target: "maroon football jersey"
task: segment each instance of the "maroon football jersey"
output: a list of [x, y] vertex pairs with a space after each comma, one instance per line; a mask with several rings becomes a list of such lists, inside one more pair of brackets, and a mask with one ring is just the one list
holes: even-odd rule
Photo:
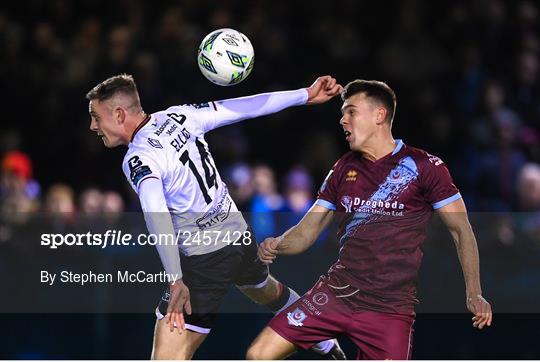
[[336, 162], [320, 189], [317, 204], [335, 211], [339, 223], [338, 236], [341, 246], [338, 260], [328, 271], [328, 283], [343, 301], [355, 308], [386, 312], [411, 314], [414, 310], [414, 304], [418, 303], [416, 296], [417, 277], [423, 253], [422, 244], [426, 237], [427, 225], [433, 210], [445, 206], [461, 197], [444, 163], [439, 158], [419, 149], [407, 146], [400, 140], [396, 140], [396, 147], [392, 153], [376, 161], [367, 160], [359, 153], [350, 151]]

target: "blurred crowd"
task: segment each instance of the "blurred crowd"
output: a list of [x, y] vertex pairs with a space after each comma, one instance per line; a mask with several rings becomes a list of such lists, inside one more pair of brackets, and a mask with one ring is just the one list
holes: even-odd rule
[[[199, 102], [274, 90], [291, 89], [309, 85], [320, 74], [333, 74], [342, 84], [359, 77], [384, 80], [397, 92], [398, 102], [394, 136], [439, 156], [447, 163], [471, 212], [493, 212], [500, 229], [495, 238], [503, 245], [512, 246], [521, 241], [521, 233], [534, 240], [540, 233], [540, 8], [535, 1], [484, 0], [435, 2], [420, 0], [370, 2], [347, 0], [305, 3], [289, 1], [199, 1], [53, 0], [34, 0], [26, 2], [4, 1], [0, 10], [0, 80], [6, 95], [2, 98], [3, 121], [0, 125], [0, 153], [2, 160], [0, 195], [2, 216], [35, 211], [94, 212], [137, 210], [137, 204], [120, 169], [124, 149], [108, 150], [88, 131], [89, 119], [84, 94], [95, 84], [109, 76], [124, 72], [134, 74], [146, 112], [152, 112], [174, 104]], [[242, 211], [305, 211], [316, 195], [316, 190], [332, 165], [347, 148], [339, 126], [339, 101], [315, 109], [295, 110], [213, 132], [207, 137], [217, 164]], [[196, 67], [196, 51], [202, 37], [220, 27], [234, 27], [249, 36], [257, 53], [254, 72], [239, 86], [219, 88], [204, 79]], [[276, 231], [262, 222], [261, 236]]]
[[[24, 225], [35, 215], [47, 215], [65, 221], [65, 225], [74, 224], [90, 217], [103, 216], [110, 221], [124, 212], [139, 211], [139, 204], [133, 193], [126, 204], [120, 192], [101, 189], [95, 186], [85, 188], [78, 195], [70, 185], [63, 183], [57, 183], [50, 185], [42, 196], [40, 184], [33, 178], [31, 159], [21, 151], [13, 151], [6, 154], [1, 163], [0, 176], [0, 242], [10, 240], [13, 234], [4, 232], [7, 225], [13, 224]], [[284, 231], [275, 224], [282, 223], [282, 219], [273, 221], [269, 215], [276, 213], [288, 215], [289, 219], [286, 225], [290, 225], [298, 221], [300, 216], [310, 208], [314, 201], [314, 182], [305, 168], [298, 166], [291, 169], [282, 179], [283, 191], [280, 192], [275, 174], [271, 167], [265, 164], [259, 164], [252, 167], [244, 163], [237, 163], [224, 170], [232, 196], [241, 210], [249, 211], [248, 217], [257, 236], [263, 238]]]

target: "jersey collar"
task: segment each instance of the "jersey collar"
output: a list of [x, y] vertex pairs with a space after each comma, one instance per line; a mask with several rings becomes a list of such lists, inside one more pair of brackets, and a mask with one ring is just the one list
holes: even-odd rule
[[403, 139], [396, 139], [396, 146], [391, 154], [394, 155], [399, 152], [402, 148], [404, 144], [402, 140]]
[[149, 115], [148, 113], [145, 118], [143, 120], [136, 128], [133, 132], [130, 142], [133, 142], [133, 140], [137, 132], [143, 127], [147, 124], [151, 117], [150, 113]]

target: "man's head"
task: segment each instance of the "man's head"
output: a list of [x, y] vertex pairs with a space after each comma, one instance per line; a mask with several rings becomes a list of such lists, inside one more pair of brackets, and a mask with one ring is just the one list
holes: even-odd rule
[[89, 101], [89, 111], [91, 119], [90, 129], [102, 137], [105, 146], [110, 148], [129, 143], [132, 133], [138, 122], [137, 117], [144, 116], [135, 82], [131, 75], [122, 74], [107, 79], [96, 86], [87, 93], [86, 97]]
[[363, 148], [376, 134], [385, 133], [391, 134], [391, 130], [396, 104], [396, 96], [392, 89], [386, 84], [380, 81], [368, 80], [354, 80], [346, 85], [342, 94], [343, 105], [341, 109], [343, 115], [340, 122], [344, 129], [346, 138], [352, 150], [361, 151]]

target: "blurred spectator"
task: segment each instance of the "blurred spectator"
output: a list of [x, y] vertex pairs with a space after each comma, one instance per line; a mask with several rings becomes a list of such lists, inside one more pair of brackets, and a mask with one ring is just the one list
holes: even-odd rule
[[114, 191], [108, 191], [103, 194], [103, 214], [106, 219], [108, 223], [114, 223], [120, 219], [124, 210], [124, 202], [120, 194]]
[[540, 165], [533, 163], [528, 163], [521, 168], [518, 178], [518, 184], [517, 182], [519, 199], [520, 210], [525, 211], [531, 211], [536, 212], [540, 211]]
[[71, 51], [69, 55], [66, 59], [66, 68], [64, 78], [67, 87], [79, 86], [87, 83], [91, 80], [90, 77], [98, 60], [100, 55], [100, 40], [102, 28], [102, 24], [98, 19], [90, 18], [82, 23], [78, 33], [74, 38]]
[[75, 207], [75, 195], [72, 188], [64, 184], [54, 184], [46, 191], [44, 209], [47, 216], [50, 216], [56, 220], [70, 221], [74, 221], [76, 208]]
[[289, 171], [285, 177], [284, 192], [286, 203], [285, 210], [301, 214], [305, 213], [312, 206], [314, 201], [313, 192], [313, 181], [307, 171], [302, 167], [295, 167]]
[[253, 174], [251, 169], [246, 163], [240, 163], [232, 166], [224, 173], [225, 181], [229, 188], [229, 191], [239, 210], [248, 210], [248, 206], [253, 196], [254, 191]]
[[535, 163], [527, 163], [520, 171], [517, 184], [519, 199], [519, 205], [521, 212], [516, 215], [516, 224], [519, 232], [523, 233], [528, 239], [533, 241], [540, 248], [540, 165]]
[[284, 201], [283, 196], [278, 193], [278, 190], [274, 172], [268, 165], [259, 165], [253, 168], [253, 179], [255, 195], [254, 196], [251, 203], [251, 211], [275, 211], [282, 210], [284, 206]]
[[[284, 223], [284, 227], [288, 228], [298, 223], [315, 202], [314, 193], [314, 184], [310, 175], [304, 167], [300, 166], [296, 166], [287, 173], [284, 179], [284, 186], [285, 204], [284, 211], [287, 211], [279, 219], [280, 223]], [[320, 247], [329, 235], [328, 230], [324, 230], [315, 243], [313, 247]]]
[[540, 114], [540, 86], [538, 82], [539, 78], [539, 73], [538, 54], [530, 51], [524, 51], [517, 55], [515, 66], [515, 73], [509, 87], [510, 103], [519, 113], [523, 119], [525, 123], [540, 131], [540, 125], [538, 121]]
[[471, 140], [476, 144], [478, 151], [477, 159], [471, 158], [466, 161], [471, 162], [477, 162], [477, 167], [471, 169], [473, 175], [478, 203], [478, 208], [483, 211], [509, 211], [517, 207], [516, 184], [518, 172], [526, 162], [526, 157], [519, 147], [521, 128], [521, 122], [517, 114], [504, 105], [505, 94], [501, 85], [493, 80], [485, 85], [483, 103], [484, 113], [480, 118], [472, 122], [470, 126]]
[[0, 202], [1, 216], [5, 221], [22, 222], [27, 220], [31, 213], [35, 212], [38, 208], [39, 184], [35, 181], [31, 179], [32, 175], [32, 165], [31, 161], [27, 155], [21, 152], [14, 151], [7, 154], [2, 160], [0, 176]]
[[119, 193], [112, 191], [106, 191], [103, 196], [103, 213], [112, 213], [116, 214], [124, 211], [124, 203], [122, 198]]
[[453, 97], [458, 111], [464, 117], [468, 117], [472, 116], [480, 104], [480, 100], [482, 89], [486, 76], [486, 71], [482, 65], [482, 60], [478, 45], [466, 44], [459, 47], [456, 53], [456, 66], [453, 84], [454, 82]]
[[[488, 147], [497, 143], [497, 133], [501, 124], [508, 124], [506, 130], [510, 132], [509, 134], [504, 134], [505, 137], [516, 138], [520, 134], [519, 129], [521, 125], [521, 121], [518, 115], [511, 109], [505, 106], [505, 92], [500, 83], [492, 80], [486, 84], [484, 89], [483, 102], [484, 113], [482, 117], [472, 122], [470, 126], [472, 139], [476, 144], [482, 147]], [[513, 139], [508, 141], [513, 143]], [[511, 133], [516, 131], [517, 134]]]
[[258, 240], [262, 241], [267, 237], [276, 235], [280, 232], [277, 228], [274, 212], [284, 211], [285, 201], [282, 195], [278, 193], [274, 172], [268, 165], [257, 165], [253, 170], [254, 195], [251, 201], [250, 207], [252, 227]]
[[88, 188], [82, 192], [79, 198], [79, 212], [83, 215], [87, 216], [96, 215], [100, 215], [103, 210], [104, 200], [104, 196], [99, 189], [95, 188]]

